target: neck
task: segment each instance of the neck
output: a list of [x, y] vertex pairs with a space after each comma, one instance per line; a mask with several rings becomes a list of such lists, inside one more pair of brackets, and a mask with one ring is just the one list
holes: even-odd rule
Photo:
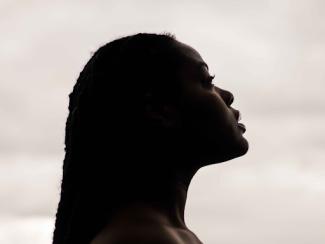
[[158, 172], [161, 174], [150, 177], [141, 176], [141, 183], [127, 188], [129, 188], [128, 192], [133, 191], [132, 197], [125, 201], [125, 203], [117, 212], [115, 216], [126, 217], [125, 219], [133, 219], [138, 222], [141, 221], [153, 223], [154, 222], [179, 228], [188, 229], [185, 223], [184, 216], [184, 212], [187, 198], [187, 194], [190, 183], [194, 175], [197, 171], [197, 169], [185, 170], [173, 170], [172, 172], [164, 173]]

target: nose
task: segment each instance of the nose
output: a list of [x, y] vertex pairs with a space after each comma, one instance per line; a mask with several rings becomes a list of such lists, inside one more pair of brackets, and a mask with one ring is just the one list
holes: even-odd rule
[[228, 106], [229, 106], [233, 103], [234, 99], [234, 97], [232, 93], [228, 91], [215, 86], [215, 89], [220, 95], [226, 104]]

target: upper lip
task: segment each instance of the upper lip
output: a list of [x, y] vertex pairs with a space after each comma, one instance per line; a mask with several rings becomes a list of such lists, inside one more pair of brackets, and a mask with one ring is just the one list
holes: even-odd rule
[[231, 108], [232, 111], [237, 121], [238, 122], [241, 118], [241, 116], [240, 111], [233, 108]]

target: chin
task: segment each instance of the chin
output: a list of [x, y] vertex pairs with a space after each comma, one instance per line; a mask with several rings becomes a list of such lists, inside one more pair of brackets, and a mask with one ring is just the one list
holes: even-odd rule
[[201, 162], [205, 165], [203, 166], [208, 165], [220, 163], [234, 159], [240, 157], [244, 155], [248, 152], [249, 147], [249, 143], [246, 139], [242, 137], [241, 140], [236, 142], [237, 143], [228, 144], [227, 146], [223, 145], [216, 146], [213, 148], [209, 148], [209, 152], [205, 152], [204, 157], [203, 155], [202, 160]]
[[228, 149], [230, 150], [226, 150], [230, 153], [229, 154], [228, 160], [234, 159], [235, 158], [240, 157], [246, 154], [247, 153], [249, 148], [249, 144], [247, 140], [243, 137], [241, 137], [241, 139], [235, 143], [233, 143], [235, 144]]
[[238, 148], [239, 149], [235, 150], [236, 154], [237, 155], [233, 158], [238, 157], [245, 155], [248, 151], [249, 147], [249, 144], [247, 140], [243, 137], [241, 142], [238, 146]]

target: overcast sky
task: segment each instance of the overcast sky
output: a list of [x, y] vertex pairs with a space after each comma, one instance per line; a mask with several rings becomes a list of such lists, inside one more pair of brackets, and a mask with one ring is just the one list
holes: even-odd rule
[[[325, 1], [318, 0], [192, 1], [140, 1], [13, 1], [1, 0], [0, 5], [0, 72], [0, 242], [13, 244], [28, 240], [32, 243], [49, 243], [58, 197], [62, 162], [64, 155], [64, 128], [67, 115], [68, 96], [81, 70], [94, 51], [101, 45], [115, 38], [139, 32], [172, 32], [177, 39], [194, 47], [208, 64], [211, 72], [216, 75], [215, 84], [231, 91], [235, 96], [234, 106], [242, 112], [243, 121], [247, 127], [246, 136], [250, 143], [250, 151], [246, 156], [226, 163], [202, 168], [194, 179], [190, 189], [186, 217], [191, 227], [205, 243], [265, 243], [323, 244], [325, 237], [325, 155], [324, 151], [325, 145]], [[21, 239], [12, 232], [16, 228], [22, 232]]]

